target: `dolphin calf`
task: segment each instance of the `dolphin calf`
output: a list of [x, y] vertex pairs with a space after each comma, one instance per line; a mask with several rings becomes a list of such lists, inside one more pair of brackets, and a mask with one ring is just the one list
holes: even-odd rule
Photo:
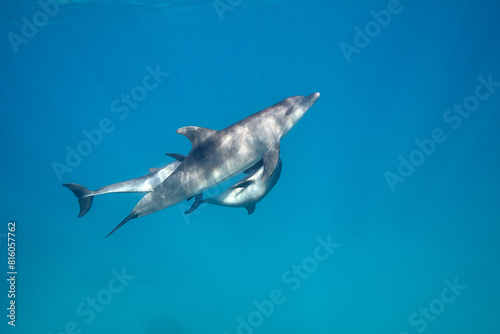
[[191, 142], [192, 148], [188, 155], [171, 175], [151, 192], [147, 193], [124, 220], [113, 229], [106, 237], [110, 235], [130, 220], [144, 216], [174, 205], [190, 197], [201, 193], [235, 176], [253, 165], [262, 159], [264, 168], [261, 180], [266, 181], [272, 174], [278, 162], [280, 150], [280, 141], [294, 126], [320, 97], [320, 93], [314, 93], [308, 96], [295, 96], [289, 97], [272, 106], [258, 112], [220, 131], [194, 126], [189, 126], [178, 129], [177, 133], [185, 135]]
[[180, 164], [184, 160], [185, 156], [173, 153], [165, 154], [177, 160], [161, 168], [149, 168], [149, 174], [123, 182], [113, 184], [91, 191], [80, 185], [72, 183], [62, 184], [72, 191], [78, 199], [80, 207], [80, 212], [78, 217], [82, 217], [90, 210], [94, 196], [111, 193], [144, 192], [154, 191], [152, 190], [164, 181]]
[[262, 165], [253, 172], [253, 173], [246, 176], [219, 195], [209, 198], [203, 199], [201, 193], [195, 201], [189, 210], [184, 213], [188, 214], [191, 213], [197, 209], [202, 203], [207, 203], [221, 206], [232, 207], [245, 207], [250, 215], [255, 211], [256, 204], [264, 198], [268, 194], [278, 181], [281, 173], [282, 165], [281, 159], [279, 159], [276, 167], [272, 175], [264, 182], [261, 180], [264, 169]]

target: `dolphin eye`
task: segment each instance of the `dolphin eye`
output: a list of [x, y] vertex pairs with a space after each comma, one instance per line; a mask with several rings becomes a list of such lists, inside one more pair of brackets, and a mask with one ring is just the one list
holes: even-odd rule
[[285, 116], [287, 116], [291, 115], [294, 111], [298, 109], [299, 108], [289, 108], [285, 114]]

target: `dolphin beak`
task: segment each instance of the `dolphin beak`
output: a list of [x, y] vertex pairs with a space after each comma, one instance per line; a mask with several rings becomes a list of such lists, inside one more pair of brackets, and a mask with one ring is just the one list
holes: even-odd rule
[[305, 107], [305, 110], [309, 109], [319, 98], [321, 93], [317, 92], [308, 96], [304, 96], [300, 102], [301, 107]]

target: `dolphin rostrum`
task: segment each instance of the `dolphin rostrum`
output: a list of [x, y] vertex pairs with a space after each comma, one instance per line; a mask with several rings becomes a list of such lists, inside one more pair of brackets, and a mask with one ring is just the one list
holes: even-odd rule
[[80, 212], [78, 217], [82, 217], [90, 210], [94, 196], [111, 193], [124, 193], [147, 192], [151, 191], [169, 177], [172, 173], [180, 164], [184, 160], [185, 156], [184, 155], [172, 153], [165, 154], [177, 160], [161, 168], [149, 168], [149, 174], [123, 182], [113, 184], [91, 191], [80, 185], [72, 183], [62, 184], [72, 191], [78, 199], [80, 207]]
[[221, 206], [232, 207], [245, 207], [250, 215], [255, 211], [256, 204], [266, 196], [276, 184], [280, 177], [282, 166], [281, 159], [279, 159], [276, 167], [272, 175], [264, 182], [261, 180], [264, 169], [265, 168], [261, 165], [253, 171], [253, 173], [246, 176], [219, 195], [212, 197], [203, 199], [202, 194], [198, 195], [191, 208], [184, 213], [188, 214], [191, 213], [197, 209], [202, 203], [207, 203]]
[[189, 126], [178, 129], [177, 133], [185, 135], [191, 142], [192, 148], [188, 155], [174, 172], [151, 192], [147, 193], [138, 203], [128, 216], [106, 236], [106, 238], [131, 219], [138, 218], [177, 204], [188, 198], [201, 193], [233, 177], [252, 166], [262, 159], [264, 168], [261, 180], [266, 181], [272, 174], [278, 162], [280, 150], [280, 141], [293, 127], [320, 96], [319, 92], [307, 96], [293, 96], [285, 99], [272, 106], [258, 112], [220, 131], [194, 126]]

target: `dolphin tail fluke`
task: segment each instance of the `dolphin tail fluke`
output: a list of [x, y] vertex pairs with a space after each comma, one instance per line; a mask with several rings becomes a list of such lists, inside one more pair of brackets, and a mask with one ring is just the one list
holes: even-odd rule
[[92, 191], [88, 190], [88, 189], [80, 185], [71, 183], [67, 183], [62, 185], [66, 187], [72, 191], [78, 199], [78, 200], [80, 207], [80, 211], [78, 217], [81, 217], [85, 215], [90, 209], [92, 205], [93, 200]]
[[108, 237], [122, 226], [130, 220], [136, 218], [138, 216], [137, 214], [132, 212], [119, 224], [109, 233], [108, 234], [105, 238], [107, 238]]
[[202, 193], [195, 195], [195, 200], [192, 206], [189, 210], [185, 211], [185, 214], [189, 214], [193, 212], [203, 203], [204, 203], [203, 196], [203, 194]]

